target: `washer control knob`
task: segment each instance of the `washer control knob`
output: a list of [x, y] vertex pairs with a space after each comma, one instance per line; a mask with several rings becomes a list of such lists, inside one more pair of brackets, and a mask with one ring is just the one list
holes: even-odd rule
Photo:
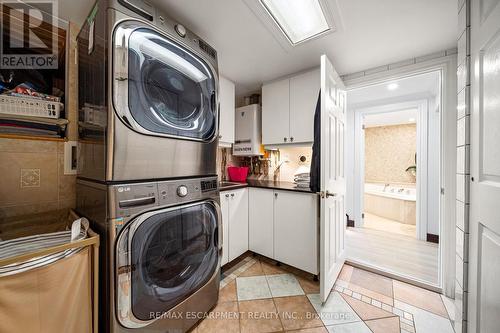
[[186, 33], [186, 28], [182, 25], [180, 24], [175, 25], [175, 30], [179, 36], [183, 38], [185, 37], [187, 32]]
[[182, 185], [177, 188], [177, 195], [181, 197], [185, 197], [188, 193], [188, 188], [184, 185]]

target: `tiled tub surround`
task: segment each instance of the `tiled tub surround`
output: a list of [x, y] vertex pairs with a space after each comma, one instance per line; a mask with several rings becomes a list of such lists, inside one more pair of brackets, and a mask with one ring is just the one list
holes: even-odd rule
[[277, 266], [275, 262], [260, 256], [248, 256], [239, 260], [229, 268], [223, 269], [219, 302], [212, 312], [191, 331], [200, 333], [205, 332], [288, 332], [387, 333], [428, 332], [453, 333], [449, 315], [444, 302], [450, 302], [438, 294], [347, 265], [343, 269], [327, 302], [323, 305], [319, 300], [319, 282], [314, 281], [312, 276], [286, 265]]

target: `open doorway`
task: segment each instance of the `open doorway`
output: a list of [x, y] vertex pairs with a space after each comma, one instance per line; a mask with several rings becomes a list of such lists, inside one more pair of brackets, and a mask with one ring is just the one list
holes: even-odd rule
[[362, 224], [364, 228], [410, 237], [417, 238], [417, 191], [416, 187], [417, 175], [417, 128], [422, 125], [417, 123], [418, 111], [417, 107], [405, 110], [368, 114], [363, 115], [364, 148], [362, 150], [364, 165], [361, 166], [364, 178], [364, 191], [361, 195], [362, 208]]
[[352, 193], [348, 197], [351, 222], [346, 231], [346, 247], [349, 260], [397, 276], [423, 284], [436, 287], [440, 285], [440, 250], [441, 168], [441, 71], [433, 71], [379, 83], [348, 91], [349, 112], [353, 115], [351, 126], [354, 136], [352, 187]]

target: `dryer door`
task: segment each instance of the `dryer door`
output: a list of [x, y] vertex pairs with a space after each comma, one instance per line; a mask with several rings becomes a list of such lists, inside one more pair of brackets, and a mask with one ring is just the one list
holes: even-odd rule
[[186, 205], [145, 213], [132, 222], [118, 239], [118, 289], [118, 320], [126, 327], [141, 327], [165, 315], [170, 310], [190, 296], [204, 285], [219, 272], [218, 230], [219, 208], [215, 202], [207, 201], [199, 203]]
[[125, 124], [140, 133], [207, 142], [211, 141], [217, 136], [217, 89], [218, 83], [215, 70], [207, 63], [186, 48], [149, 27], [128, 23], [124, 23], [116, 29], [114, 37], [114, 101], [116, 111]]

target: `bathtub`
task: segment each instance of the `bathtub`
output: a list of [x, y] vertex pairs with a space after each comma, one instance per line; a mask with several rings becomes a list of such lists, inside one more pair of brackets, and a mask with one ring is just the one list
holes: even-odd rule
[[416, 225], [416, 191], [415, 187], [393, 184], [365, 183], [364, 192], [364, 212], [372, 214], [402, 223]]

